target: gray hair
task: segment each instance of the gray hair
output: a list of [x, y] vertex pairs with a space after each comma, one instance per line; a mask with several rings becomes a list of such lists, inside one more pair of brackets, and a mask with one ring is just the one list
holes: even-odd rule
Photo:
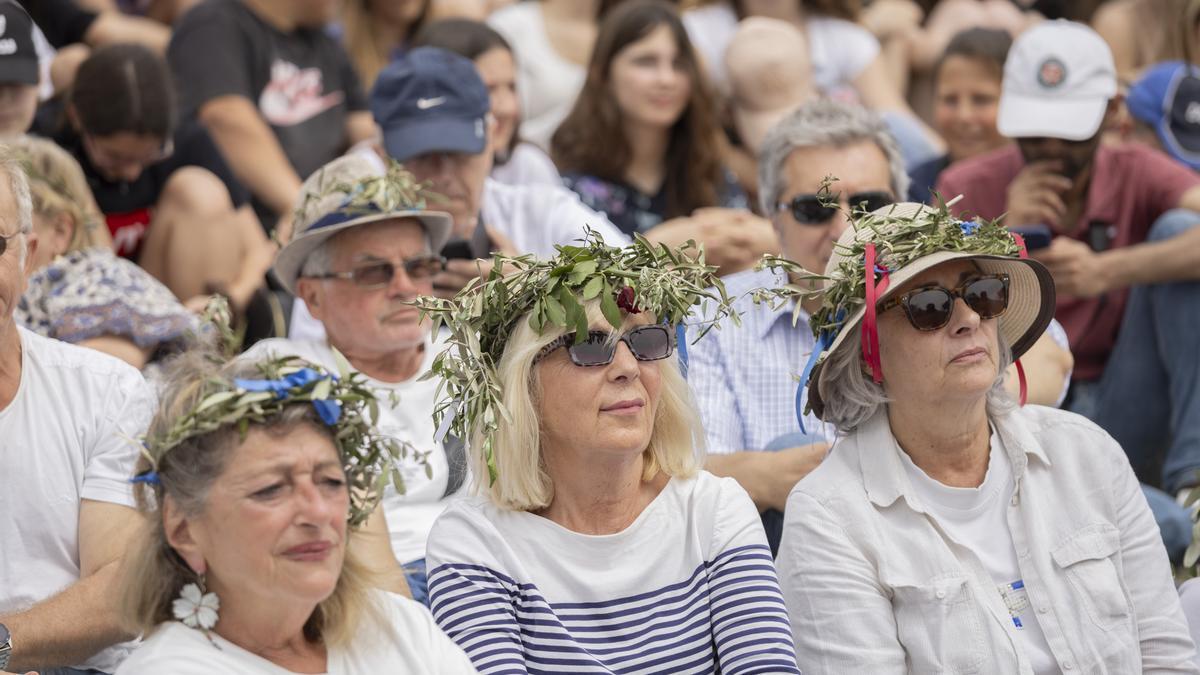
[[317, 277], [327, 274], [332, 271], [333, 249], [333, 243], [338, 235], [334, 235], [324, 241], [315, 248], [304, 258], [298, 277]]
[[[826, 381], [823, 421], [832, 424], [843, 434], [848, 434], [878, 413], [881, 408], [891, 402], [882, 385], [873, 381], [866, 371], [866, 366], [861, 354], [862, 321], [861, 320], [834, 353], [829, 355], [820, 377]], [[1005, 372], [1013, 360], [1011, 348], [1001, 331], [997, 331], [1000, 362], [999, 372], [987, 394], [987, 412], [990, 418], [1005, 414], [1015, 408], [1016, 404], [1004, 388]]]
[[33, 227], [32, 212], [32, 198], [28, 178], [26, 172], [9, 147], [5, 146], [0, 151], [0, 169], [7, 175], [10, 190], [13, 195], [17, 207], [18, 239], [20, 247], [20, 261], [23, 266], [27, 249], [27, 235], [32, 232]]
[[897, 200], [905, 200], [908, 190], [909, 180], [899, 147], [882, 117], [860, 106], [841, 103], [825, 99], [819, 99], [804, 105], [787, 115], [770, 130], [764, 140], [759, 155], [759, 195], [762, 212], [768, 216], [774, 213], [782, 191], [782, 169], [789, 156], [797, 149], [816, 147], [841, 147], [861, 141], [872, 141], [879, 147], [888, 161], [892, 193]]

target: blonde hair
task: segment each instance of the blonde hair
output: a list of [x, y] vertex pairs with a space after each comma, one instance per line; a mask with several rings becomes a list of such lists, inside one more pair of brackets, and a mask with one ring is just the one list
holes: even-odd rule
[[[222, 474], [243, 437], [236, 420], [208, 433], [188, 438], [165, 453], [154, 466], [145, 455], [139, 461], [136, 474], [155, 469], [160, 482], [157, 486], [140, 483], [133, 490], [144, 520], [140, 537], [124, 560], [118, 608], [123, 626], [130, 632], [147, 634], [161, 624], [175, 619], [171, 605], [184, 585], [196, 581], [197, 576], [168, 542], [161, 509], [164, 498], [171, 498], [188, 518], [205, 512], [209, 488]], [[376, 585], [374, 575], [357, 553], [353, 538], [349, 536], [342, 570], [332, 595], [320, 602], [304, 626], [305, 638], [332, 646], [343, 646], [351, 643], [364, 616], [381, 617], [368, 592]], [[166, 434], [182, 416], [195, 409], [206, 393], [205, 383], [213, 378], [228, 379], [261, 376], [251, 360], [240, 360], [220, 367], [210, 355], [196, 350], [176, 359], [165, 382], [169, 383], [149, 429], [149, 437]], [[265, 424], [251, 427], [272, 434], [282, 434], [305, 424], [332, 438], [311, 405], [299, 402]]]
[[[541, 427], [538, 406], [541, 388], [533, 362], [541, 349], [568, 331], [556, 328], [540, 335], [530, 328], [527, 314], [519, 318], [497, 367], [502, 402], [508, 416], [495, 432], [493, 450], [498, 476], [492, 486], [480, 479], [479, 488], [499, 507], [514, 510], [536, 510], [548, 506], [553, 498], [554, 488], [541, 454]], [[675, 354], [656, 363], [661, 375], [660, 397], [649, 443], [644, 453], [643, 480], [649, 480], [661, 472], [669, 476], [690, 477], [702, 467], [704, 451], [702, 427], [692, 394], [680, 370]], [[473, 474], [481, 478], [489, 475], [486, 460], [480, 452], [470, 452]], [[591, 325], [607, 324], [599, 309], [599, 301], [594, 300], [584, 304]], [[481, 447], [484, 437], [476, 431], [471, 438], [474, 448]], [[640, 323], [627, 316], [622, 331]]]
[[69, 217], [74, 227], [67, 253], [95, 247], [111, 248], [112, 241], [102, 215], [80, 166], [73, 156], [51, 141], [30, 136], [23, 136], [7, 141], [14, 157], [24, 169], [29, 181], [33, 213], [46, 218]]

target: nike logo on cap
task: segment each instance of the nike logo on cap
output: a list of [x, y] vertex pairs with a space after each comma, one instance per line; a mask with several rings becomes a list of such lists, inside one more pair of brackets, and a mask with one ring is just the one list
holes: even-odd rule
[[424, 110], [429, 109], [443, 104], [446, 100], [444, 96], [432, 98], [419, 98], [416, 104], [419, 110]]

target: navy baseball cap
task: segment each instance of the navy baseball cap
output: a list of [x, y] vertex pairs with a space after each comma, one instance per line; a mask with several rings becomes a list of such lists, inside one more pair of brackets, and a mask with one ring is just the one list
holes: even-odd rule
[[1165, 151], [1177, 160], [1196, 170], [1200, 170], [1200, 68], [1177, 60], [1159, 64], [1146, 70], [1130, 88], [1126, 100], [1127, 107], [1132, 117], [1154, 128]]
[[370, 96], [370, 107], [376, 121], [382, 129], [385, 149], [392, 158], [402, 162], [421, 155], [437, 152], [482, 153], [486, 146], [486, 117], [490, 110], [489, 93], [471, 61], [454, 53], [434, 47], [419, 47], [408, 52], [400, 59], [392, 63], [379, 74]]
[[2, 0], [0, 4], [0, 83], [17, 83], [36, 86], [40, 80], [39, 62], [33, 39], [33, 23], [30, 17], [21, 6], [10, 0]]

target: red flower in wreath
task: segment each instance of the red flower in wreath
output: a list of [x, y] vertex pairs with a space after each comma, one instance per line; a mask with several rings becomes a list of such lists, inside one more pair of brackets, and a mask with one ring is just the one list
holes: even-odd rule
[[619, 291], [616, 298], [616, 303], [619, 308], [630, 314], [637, 314], [642, 311], [636, 305], [635, 293], [632, 287], [626, 286]]

